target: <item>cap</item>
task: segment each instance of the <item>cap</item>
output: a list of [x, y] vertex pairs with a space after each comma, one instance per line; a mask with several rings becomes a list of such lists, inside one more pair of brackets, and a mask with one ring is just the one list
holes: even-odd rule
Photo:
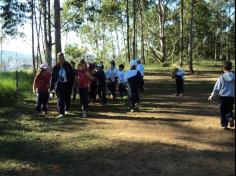
[[40, 69], [47, 70], [45, 69], [49, 69], [49, 68], [48, 64], [44, 63], [45, 64], [40, 65]]

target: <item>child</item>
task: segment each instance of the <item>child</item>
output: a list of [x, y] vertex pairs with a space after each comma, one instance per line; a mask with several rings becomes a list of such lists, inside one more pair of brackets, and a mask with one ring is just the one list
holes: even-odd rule
[[142, 78], [141, 79], [140, 87], [140, 91], [144, 91], [144, 78], [145, 72], [144, 67], [140, 60], [137, 60], [137, 69], [141, 74]]
[[135, 64], [131, 63], [131, 65], [130, 63], [131, 69], [126, 72], [125, 77], [125, 78], [128, 82], [128, 92], [129, 100], [131, 111], [132, 112], [134, 112], [136, 107], [134, 106], [139, 103], [139, 89], [141, 78], [141, 74], [136, 68]]
[[[72, 63], [70, 63], [73, 70], [74, 76], [75, 78], [76, 74], [77, 71], [75, 67], [76, 63], [73, 61], [70, 62]], [[75, 87], [73, 87], [73, 100], [75, 101], [76, 100], [77, 88]]]
[[97, 92], [99, 96], [99, 97], [104, 105], [107, 103], [106, 94], [106, 77], [105, 73], [103, 69], [104, 68], [103, 63], [102, 65], [101, 63], [97, 65], [97, 71], [94, 76], [96, 81], [97, 81]]
[[221, 126], [223, 129], [227, 129], [228, 127], [228, 123], [230, 123], [230, 127], [234, 127], [234, 125], [233, 108], [235, 96], [235, 73], [232, 72], [232, 64], [230, 61], [226, 61], [224, 64], [224, 74], [219, 77], [214, 87], [213, 91], [208, 99], [208, 100], [212, 100], [214, 96], [215, 96], [218, 92], [220, 97], [219, 100], [220, 105], [221, 121]]
[[35, 77], [33, 85], [33, 92], [36, 93], [37, 93], [37, 104], [35, 109], [36, 113], [40, 113], [42, 109], [43, 113], [44, 116], [48, 110], [49, 93], [48, 91], [50, 87], [50, 85], [51, 75], [49, 66], [46, 64], [42, 64], [36, 76]]
[[111, 61], [110, 65], [111, 64], [109, 71], [108, 69], [106, 73], [106, 74], [108, 85], [109, 91], [110, 89], [112, 99], [115, 100], [116, 98], [116, 86], [118, 77], [117, 72], [118, 74], [118, 71], [116, 67], [115, 61]]
[[83, 60], [81, 60], [78, 66], [77, 73], [75, 80], [75, 81], [74, 85], [78, 85], [77, 86], [79, 90], [80, 99], [82, 107], [82, 117], [85, 118], [87, 117], [88, 108], [89, 100], [89, 89], [91, 81], [91, 79], [89, 71], [87, 67], [87, 65], [85, 61]]
[[183, 68], [179, 67], [180, 68], [176, 68], [174, 69], [172, 74], [172, 78], [175, 79], [176, 83], [176, 92], [175, 96], [183, 96], [184, 83], [184, 79], [185, 73]]
[[126, 96], [127, 96], [126, 85], [127, 81], [125, 79], [125, 72], [123, 71], [124, 69], [124, 65], [122, 64], [120, 65], [119, 66], [118, 77], [119, 83], [119, 87], [120, 97], [123, 98]]
[[96, 63], [92, 64], [91, 63], [89, 69], [91, 77], [91, 82], [89, 96], [91, 101], [94, 102], [96, 100], [97, 92], [97, 80], [95, 79], [95, 75], [97, 70], [96, 69]]

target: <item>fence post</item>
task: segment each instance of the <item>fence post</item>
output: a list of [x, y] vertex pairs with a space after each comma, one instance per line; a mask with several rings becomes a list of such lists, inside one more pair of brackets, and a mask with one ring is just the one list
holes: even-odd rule
[[19, 89], [19, 73], [17, 68], [16, 73], [16, 97], [18, 97]]

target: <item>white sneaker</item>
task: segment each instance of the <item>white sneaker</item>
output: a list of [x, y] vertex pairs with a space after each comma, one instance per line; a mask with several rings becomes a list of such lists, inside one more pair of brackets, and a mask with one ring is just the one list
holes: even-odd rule
[[132, 113], [135, 112], [134, 108], [133, 110], [132, 108], [130, 112]]
[[87, 115], [86, 111], [82, 111], [82, 117], [85, 118], [87, 117]]
[[69, 113], [69, 111], [65, 111], [65, 115], [68, 115]]
[[62, 118], [65, 116], [63, 114], [58, 114], [60, 115], [57, 117]]

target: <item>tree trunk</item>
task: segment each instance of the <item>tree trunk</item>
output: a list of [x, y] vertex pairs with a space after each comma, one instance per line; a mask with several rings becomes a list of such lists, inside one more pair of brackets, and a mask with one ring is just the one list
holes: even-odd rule
[[164, 63], [167, 61], [167, 55], [166, 46], [165, 29], [164, 22], [165, 24], [165, 13], [162, 0], [158, 0], [157, 9], [158, 9], [159, 21], [159, 25], [160, 33], [159, 31], [160, 45], [160, 50], [162, 54], [161, 57], [161, 62]]
[[32, 37], [32, 57], [33, 69], [33, 73], [36, 73], [35, 55], [34, 50], [35, 52], [34, 47], [34, 0], [31, 0], [31, 6], [32, 4], [31, 13], [31, 23]]
[[144, 21], [143, 16], [144, 8], [143, 1], [141, 0], [139, 0], [140, 11], [141, 23], [141, 59], [144, 65], [145, 63], [146, 65], [145, 56], [145, 51], [144, 36]]
[[133, 58], [136, 58], [136, 53], [137, 55], [136, 50], [136, 40], [137, 42], [136, 37], [136, 0], [133, 0]]
[[194, 9], [194, 5], [195, 1], [194, 3], [195, 0], [191, 0], [191, 17], [190, 24], [189, 39], [189, 49], [188, 47], [189, 53], [188, 51], [189, 57], [189, 70], [192, 75], [194, 73], [193, 66], [193, 62], [192, 64], [193, 58], [193, 23]]
[[[122, 33], [124, 45], [124, 49], [125, 48], [127, 48], [126, 41], [125, 40], [125, 36], [124, 25], [122, 22]], [[125, 50], [126, 61], [128, 61], [128, 54], [126, 49]]]
[[60, 12], [60, 0], [54, 0], [54, 6], [55, 20], [54, 18], [55, 22], [55, 58], [57, 58], [57, 54], [62, 51], [61, 42], [61, 25], [60, 21], [61, 17]]
[[129, 63], [131, 59], [130, 50], [130, 37], [129, 33], [130, 29], [129, 18], [129, 0], [127, 0], [127, 4], [125, 5], [127, 5], [126, 10], [127, 15], [126, 13], [127, 17], [127, 48], [128, 59]]
[[183, 0], [181, 0], [181, 15], [180, 22], [181, 20], [180, 25], [180, 33], [181, 31], [180, 39], [181, 37], [180, 42], [180, 64], [182, 68], [183, 64], [183, 60], [184, 44], [184, 4]]

